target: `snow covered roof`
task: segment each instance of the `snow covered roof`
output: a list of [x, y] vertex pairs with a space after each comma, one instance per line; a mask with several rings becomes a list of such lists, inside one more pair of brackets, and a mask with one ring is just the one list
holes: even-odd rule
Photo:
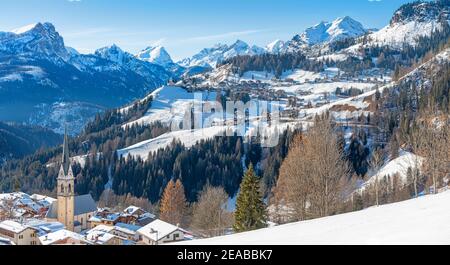
[[56, 201], [57, 201], [57, 199], [44, 195], [36, 194], [34, 194], [30, 196], [33, 200], [40, 201], [45, 201], [49, 203], [50, 204]]
[[99, 225], [97, 226], [96, 226], [87, 232], [88, 233], [90, 233], [94, 231], [109, 232], [113, 230], [115, 228], [112, 226], [103, 225]]
[[129, 234], [134, 234], [141, 228], [143, 227], [135, 225], [123, 223], [117, 223], [114, 227], [115, 230], [123, 232]]
[[116, 236], [111, 233], [110, 233], [114, 228], [110, 226], [100, 225], [86, 232], [86, 239], [91, 242], [97, 244], [105, 244]]
[[137, 230], [139, 231], [137, 232], [154, 241], [155, 241], [159, 240], [174, 232], [178, 230], [184, 232], [184, 230], [176, 226], [158, 219]]
[[65, 229], [65, 225], [59, 222], [47, 222], [43, 220], [39, 219], [29, 219], [24, 222], [26, 225], [34, 228], [38, 231], [38, 235], [40, 236], [60, 230]]
[[135, 213], [142, 208], [135, 206], [130, 206], [128, 207], [124, 210], [125, 213], [133, 215]]
[[13, 242], [9, 239], [1, 237], [0, 238], [0, 246], [3, 245], [15, 245], [14, 242]]
[[25, 230], [31, 227], [11, 220], [7, 220], [0, 223], [0, 228], [3, 229], [7, 230], [14, 233], [20, 233]]
[[90, 242], [87, 240], [81, 235], [74, 232], [63, 229], [43, 236], [38, 237], [42, 245], [50, 245], [56, 243], [56, 242], [71, 238], [78, 242], [83, 243], [89, 244]]

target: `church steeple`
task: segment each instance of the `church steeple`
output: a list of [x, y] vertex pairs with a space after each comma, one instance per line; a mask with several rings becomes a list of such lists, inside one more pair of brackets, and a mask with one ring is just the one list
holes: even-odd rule
[[65, 128], [64, 140], [63, 147], [62, 160], [62, 164], [63, 170], [65, 175], [68, 175], [68, 173], [70, 165], [70, 159], [68, 143], [67, 126]]
[[57, 220], [61, 223], [65, 225], [66, 229], [73, 231], [74, 229], [74, 197], [75, 181], [72, 170], [70, 160], [68, 142], [67, 127], [65, 131], [63, 147], [62, 161], [60, 169], [57, 180], [57, 199], [58, 207], [57, 205], [58, 216]]

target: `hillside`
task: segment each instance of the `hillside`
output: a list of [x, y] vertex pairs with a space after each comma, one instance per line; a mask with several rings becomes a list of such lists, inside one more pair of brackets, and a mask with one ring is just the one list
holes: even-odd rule
[[214, 238], [178, 243], [182, 245], [186, 244], [195, 245], [256, 245], [325, 244], [353, 245], [380, 244], [450, 244], [450, 227], [447, 222], [450, 218], [450, 190], [440, 194], [427, 196], [402, 202], [369, 208], [361, 211], [307, 221], [278, 226], [249, 232]]
[[27, 126], [16, 124], [8, 124], [0, 122], [0, 165], [2, 164], [2, 160], [6, 160], [16, 158], [21, 158], [32, 153], [41, 148], [48, 148], [60, 144], [62, 141], [62, 136], [54, 133], [50, 130], [38, 127]]

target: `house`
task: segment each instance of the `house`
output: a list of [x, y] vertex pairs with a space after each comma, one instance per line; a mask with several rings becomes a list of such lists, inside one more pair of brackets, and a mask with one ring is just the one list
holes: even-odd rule
[[0, 237], [8, 239], [12, 241], [16, 245], [38, 245], [39, 243], [37, 229], [11, 220], [7, 220], [0, 223]]
[[97, 212], [88, 219], [89, 227], [93, 228], [99, 225], [104, 225], [113, 226], [117, 223], [119, 222], [120, 214], [118, 213], [113, 213], [106, 210], [104, 210], [100, 212]]
[[64, 225], [62, 223], [58, 222], [48, 222], [44, 220], [40, 219], [28, 219], [22, 223], [25, 224], [36, 229], [38, 236], [38, 237], [61, 230], [65, 229]]
[[103, 225], [99, 225], [86, 232], [86, 234], [85, 238], [90, 242], [95, 245], [123, 245], [123, 242], [128, 239], [113, 234], [114, 227]]
[[39, 237], [39, 240], [42, 245], [90, 245], [93, 244], [89, 241], [83, 236], [77, 233], [67, 230], [63, 229]]
[[141, 228], [137, 232], [140, 237], [140, 241], [147, 245], [155, 245], [184, 240], [184, 236], [186, 232], [185, 230], [158, 219], [154, 221]]
[[2, 216], [7, 219], [10, 218], [26, 218], [43, 217], [47, 211], [49, 206], [54, 199], [43, 195], [34, 194], [31, 196], [25, 193], [21, 192], [10, 193], [0, 194], [0, 219]]
[[140, 226], [144, 226], [155, 220], [156, 216], [155, 215], [150, 213], [139, 207], [135, 206], [128, 206], [121, 214], [119, 220], [119, 222], [123, 223], [136, 225]]
[[120, 223], [118, 223], [113, 227], [112, 232], [113, 234], [121, 237], [131, 241], [139, 241], [139, 234], [136, 232], [143, 227], [139, 226], [130, 224]]

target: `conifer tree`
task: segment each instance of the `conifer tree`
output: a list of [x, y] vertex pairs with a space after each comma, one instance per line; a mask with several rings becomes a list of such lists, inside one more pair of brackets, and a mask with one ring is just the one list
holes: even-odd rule
[[183, 185], [179, 179], [175, 182], [171, 179], [165, 189], [161, 200], [160, 207], [160, 219], [169, 223], [176, 225], [180, 225], [184, 221], [184, 217], [186, 209], [186, 200]]
[[245, 173], [242, 182], [240, 186], [240, 191], [237, 199], [235, 217], [235, 223], [233, 227], [236, 232], [241, 232], [258, 229], [262, 228], [266, 226], [266, 215], [265, 206], [260, 191], [260, 187], [259, 180], [254, 171], [251, 163], [249, 167]]

